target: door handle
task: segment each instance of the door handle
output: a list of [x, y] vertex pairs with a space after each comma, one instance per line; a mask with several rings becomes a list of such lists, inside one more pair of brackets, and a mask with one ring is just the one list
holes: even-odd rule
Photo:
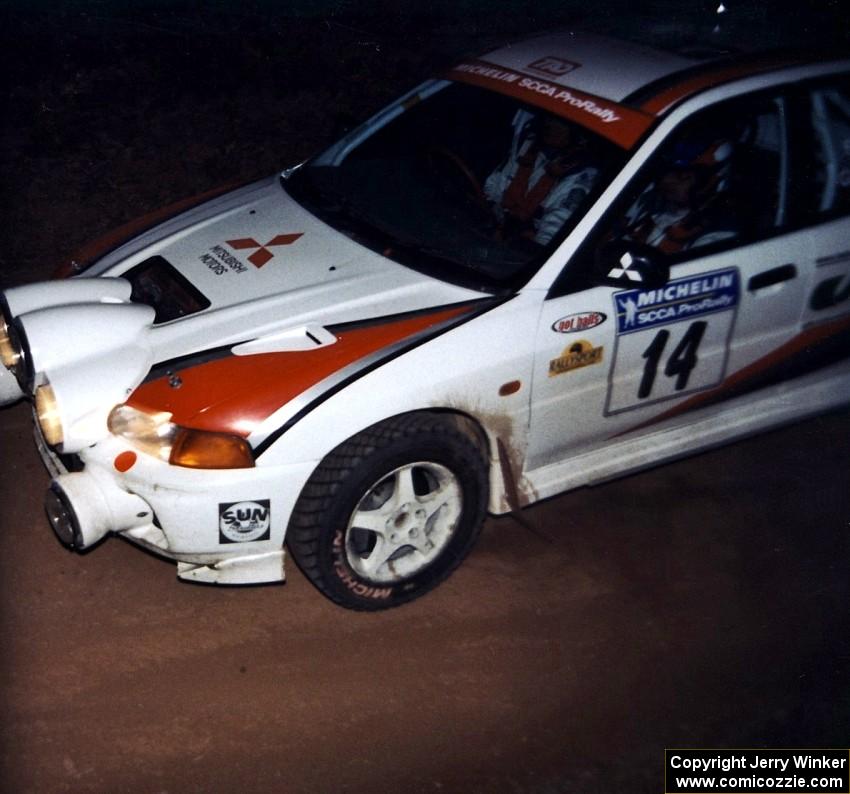
[[754, 292], [779, 283], [795, 278], [797, 274], [797, 267], [793, 264], [786, 264], [781, 266], [765, 271], [754, 276], [748, 281], [748, 290]]

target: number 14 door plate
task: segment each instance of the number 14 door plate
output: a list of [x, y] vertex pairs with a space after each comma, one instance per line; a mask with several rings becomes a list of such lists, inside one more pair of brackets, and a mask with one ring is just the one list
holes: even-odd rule
[[673, 280], [657, 289], [634, 289], [616, 292], [613, 296], [616, 330], [615, 350], [610, 371], [605, 414], [610, 415], [682, 396], [719, 385], [724, 376], [739, 298], [739, 273], [734, 267]]

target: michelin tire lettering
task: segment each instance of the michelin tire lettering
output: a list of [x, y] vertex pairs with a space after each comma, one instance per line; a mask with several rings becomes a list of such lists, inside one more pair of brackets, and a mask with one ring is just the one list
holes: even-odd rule
[[358, 581], [347, 567], [345, 561], [343, 532], [339, 530], [334, 534], [333, 547], [333, 569], [336, 575], [351, 592], [360, 597], [381, 600], [389, 598], [393, 592], [393, 587], [377, 587]]

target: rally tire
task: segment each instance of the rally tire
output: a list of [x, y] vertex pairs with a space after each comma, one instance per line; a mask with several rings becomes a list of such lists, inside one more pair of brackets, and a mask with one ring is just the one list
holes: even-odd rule
[[297, 500], [287, 531], [287, 547], [301, 570], [322, 593], [341, 606], [357, 610], [374, 611], [394, 607], [422, 596], [446, 578], [469, 553], [481, 529], [488, 499], [487, 473], [478, 439], [456, 416], [433, 413], [411, 413], [387, 420], [362, 431], [329, 453], [316, 469]]

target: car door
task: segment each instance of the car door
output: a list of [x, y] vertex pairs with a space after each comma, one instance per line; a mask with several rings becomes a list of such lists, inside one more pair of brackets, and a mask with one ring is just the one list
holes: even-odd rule
[[[773, 354], [797, 334], [808, 285], [800, 270], [809, 246], [805, 232], [787, 231], [789, 168], [786, 98], [776, 91], [725, 102], [697, 113], [668, 136], [568, 264], [545, 301], [538, 329], [527, 471], [560, 464], [581, 452], [654, 433], [686, 420], [690, 412], [743, 390], [757, 389]], [[668, 175], [678, 168], [678, 180], [691, 179], [690, 193]]]

